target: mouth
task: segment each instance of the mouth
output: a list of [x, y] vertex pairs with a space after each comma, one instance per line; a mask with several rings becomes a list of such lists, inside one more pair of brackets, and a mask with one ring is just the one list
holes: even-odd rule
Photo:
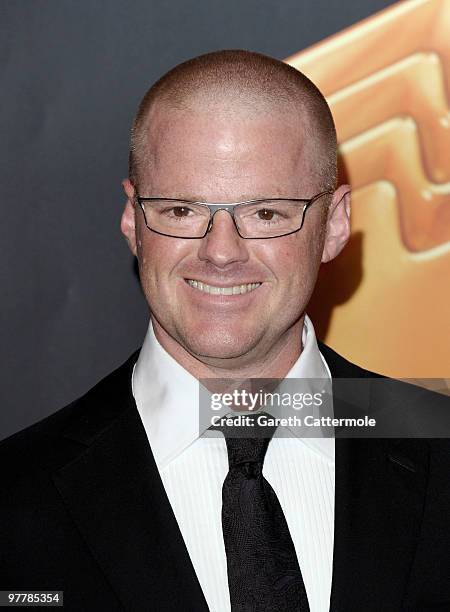
[[261, 282], [251, 283], [229, 286], [217, 286], [211, 285], [192, 279], [184, 279], [192, 288], [202, 292], [214, 295], [240, 295], [248, 293], [255, 290], [262, 284]]

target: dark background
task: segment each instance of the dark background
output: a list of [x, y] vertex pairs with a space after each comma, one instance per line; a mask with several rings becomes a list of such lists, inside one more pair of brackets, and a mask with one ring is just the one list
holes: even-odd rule
[[121, 1], [2, 0], [0, 8], [1, 150], [1, 280], [2, 298], [0, 337], [2, 359], [1, 382], [0, 439], [48, 415], [85, 392], [94, 383], [124, 361], [141, 343], [148, 323], [148, 312], [133, 269], [133, 261], [118, 226], [124, 200], [120, 182], [127, 174], [128, 139], [131, 122], [138, 103], [151, 83], [176, 64], [195, 55], [222, 48], [246, 48], [282, 59], [394, 3], [380, 0], [223, 0]]

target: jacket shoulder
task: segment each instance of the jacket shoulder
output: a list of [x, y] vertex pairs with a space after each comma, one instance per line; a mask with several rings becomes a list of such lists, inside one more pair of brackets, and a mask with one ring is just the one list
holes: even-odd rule
[[86, 440], [76, 432], [87, 432], [87, 439], [106, 426], [119, 415], [126, 404], [120, 398], [129, 398], [131, 391], [131, 373], [138, 354], [137, 350], [125, 363], [102, 379], [85, 394], [54, 413], [18, 432], [0, 442], [0, 469], [3, 485], [42, 471], [53, 470], [66, 463], [79, 452], [81, 446], [86, 444]]
[[334, 392], [342, 396], [354, 406], [363, 405], [369, 416], [376, 417], [384, 425], [377, 430], [381, 437], [397, 437], [405, 439], [419, 438], [426, 445], [444, 452], [447, 457], [450, 449], [450, 399], [447, 394], [437, 392], [405, 380], [392, 378], [370, 371], [350, 362], [323, 343], [319, 343], [320, 350], [328, 364], [332, 375]]
[[378, 378], [383, 377], [382, 375], [365, 369], [358, 365], [348, 360], [324, 343], [319, 341], [318, 343], [319, 349], [329, 366], [332, 378], [360, 378], [373, 377]]

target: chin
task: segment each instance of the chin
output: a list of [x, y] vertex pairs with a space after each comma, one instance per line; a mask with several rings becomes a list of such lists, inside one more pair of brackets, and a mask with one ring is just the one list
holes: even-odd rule
[[249, 334], [247, 330], [234, 333], [230, 329], [214, 330], [203, 329], [200, 333], [186, 333], [186, 329], [182, 337], [183, 341], [188, 351], [200, 358], [217, 359], [235, 359], [243, 356], [256, 346], [258, 339], [257, 334]]

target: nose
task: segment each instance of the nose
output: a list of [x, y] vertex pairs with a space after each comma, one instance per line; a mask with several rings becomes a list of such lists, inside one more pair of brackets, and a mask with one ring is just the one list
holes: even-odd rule
[[249, 256], [245, 240], [240, 237], [235, 226], [231, 215], [228, 211], [218, 209], [213, 216], [211, 228], [205, 237], [201, 240], [201, 244], [198, 253], [198, 257], [203, 261], [208, 261], [219, 267], [225, 267], [230, 264], [236, 262], [244, 262], [248, 260]]

